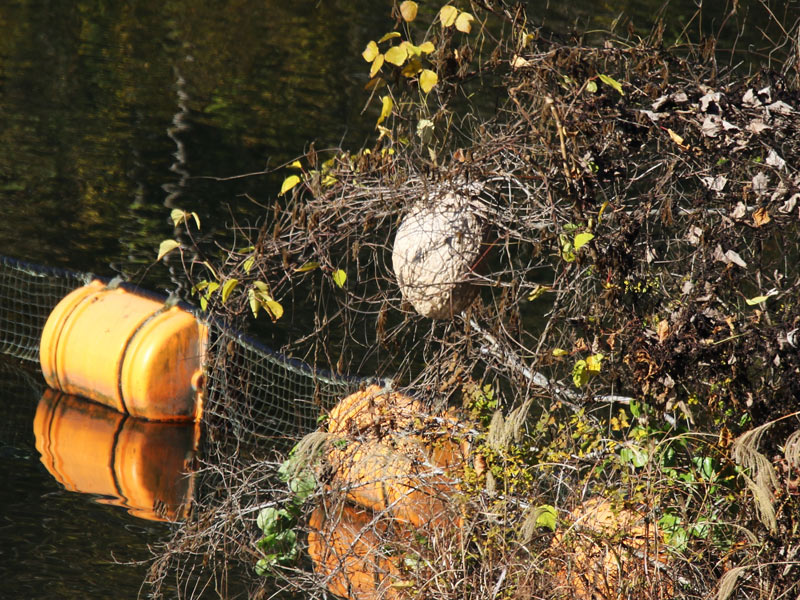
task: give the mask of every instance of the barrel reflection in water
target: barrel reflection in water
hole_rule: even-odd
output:
[[[98,502],[126,507],[131,515],[148,520],[175,521],[185,517],[189,509],[193,492],[194,478],[190,471],[199,440],[199,423],[162,423],[139,420],[90,401],[47,389],[40,400],[34,421],[34,432],[41,461],[55,479],[68,490],[100,496]]]

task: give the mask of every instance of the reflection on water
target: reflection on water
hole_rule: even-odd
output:
[[[98,502],[124,507],[134,516],[144,519],[173,521],[182,519],[189,510],[193,489],[192,463],[199,442],[199,424],[182,424],[147,422],[127,416],[87,400],[47,389],[40,400],[33,425],[37,449],[41,456],[41,461],[53,477],[69,491],[95,495]]]

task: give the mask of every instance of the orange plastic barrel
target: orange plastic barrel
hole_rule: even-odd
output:
[[[102,496],[99,502],[125,507],[131,515],[148,520],[172,521],[184,518],[189,508],[193,492],[193,476],[188,474],[199,439],[199,423],[156,423],[135,419],[93,402],[48,389],[40,400],[34,421],[34,432],[41,461],[54,478],[69,491]]]
[[[206,346],[207,330],[192,314],[178,307],[165,308],[162,302],[120,288],[112,289],[97,280],[68,294],[52,311],[45,325],[40,344],[40,363],[46,381],[51,387],[73,395],[79,395],[139,418],[163,421],[183,421],[199,419],[201,411],[202,359]]]

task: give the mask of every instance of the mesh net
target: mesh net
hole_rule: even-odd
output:
[[[365,383],[364,379],[339,376],[278,353],[214,320],[208,324],[210,338],[209,351],[205,358],[206,384],[204,419],[209,439],[219,444],[245,444],[253,450],[258,446],[258,440],[270,440],[270,448],[294,441],[315,427],[317,417],[322,409],[331,405],[336,399],[353,391]],[[25,361],[38,361],[40,337],[48,316],[63,297],[96,277],[92,275],[34,265],[6,257],[0,257],[0,352]]]

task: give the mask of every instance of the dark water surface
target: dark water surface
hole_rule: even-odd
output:
[[[255,223],[261,216],[257,202],[268,204],[286,173],[220,180],[276,167],[302,153],[313,140],[318,149],[342,145],[357,150],[373,136],[374,114],[360,115],[368,96],[362,89],[368,75],[360,54],[367,41],[390,29],[389,1],[344,0],[189,0],[3,0],[0,4],[0,253],[38,263],[111,275],[118,273],[162,292],[176,287],[181,267],[153,263],[160,241],[175,235],[168,217],[171,206],[199,212],[206,235],[234,223]],[[148,546],[169,534],[169,526],[135,518],[123,509],[66,490],[48,475],[35,448],[32,422],[44,386],[36,369],[24,369],[0,359],[0,598],[135,598],[139,592],[146,567],[121,564],[148,559]],[[702,18],[693,20],[695,1],[673,1],[666,13],[665,39],[672,42],[686,27],[696,40],[698,30],[724,33],[730,46],[743,21],[751,26],[736,47],[758,51],[763,38],[756,29],[775,27],[758,2],[739,2],[739,12],[726,21],[730,2],[705,2]],[[575,25],[607,29],[622,12],[632,16],[634,26],[645,30],[664,2],[530,2],[531,19],[561,33]],[[776,15],[798,10],[798,2],[771,2]],[[422,10],[434,11],[441,3],[431,2]]]

